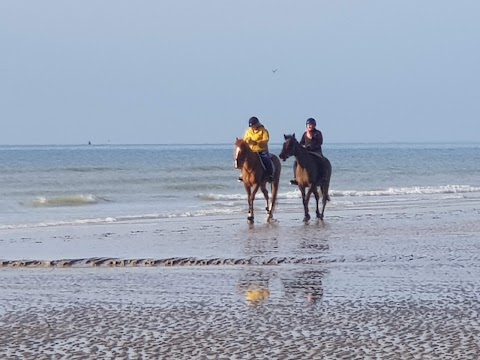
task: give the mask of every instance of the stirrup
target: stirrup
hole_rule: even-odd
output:
[[[290,180],[290,185],[298,185],[298,183],[296,179]]]
[[[239,182],[243,182],[243,181],[242,177],[239,177],[237,181]]]

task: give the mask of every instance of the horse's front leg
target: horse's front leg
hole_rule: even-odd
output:
[[[304,209],[304,217],[303,222],[307,223],[310,219],[309,211],[308,206],[309,199],[310,195],[310,191],[309,190],[307,194],[305,191],[305,187],[301,186],[299,186],[300,191],[301,193]]]
[[[268,191],[266,188],[266,184],[264,184],[261,186],[261,190],[264,196],[266,203],[266,209],[267,219],[265,220],[269,221],[270,220],[272,216],[271,211],[269,204],[269,196]]]
[[[255,185],[252,191],[250,191],[250,187],[247,192],[248,198],[249,208],[249,212],[247,220],[251,223],[255,222],[254,221],[254,200],[259,187],[258,185]]]
[[[319,210],[319,201],[320,195],[319,197],[318,187],[314,185],[313,190],[314,188],[313,193],[315,197],[316,203],[316,215],[318,219],[322,220],[323,218],[323,213],[321,214]]]
[[[248,211],[248,215],[247,219],[251,224],[253,221],[253,202],[251,194],[252,194],[251,189],[249,186],[245,185],[245,188],[247,193]]]

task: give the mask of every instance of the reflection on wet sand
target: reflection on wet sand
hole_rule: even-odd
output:
[[[268,299],[271,294],[271,287],[276,288],[275,292],[277,297],[279,296],[284,301],[293,303],[298,302],[306,302],[312,304],[319,302],[323,298],[324,290],[322,284],[322,279],[328,271],[317,267],[307,270],[299,270],[293,269],[290,271],[283,271],[258,267],[253,267],[241,271],[241,275],[237,282],[237,291],[244,294],[247,301],[253,302],[258,305],[259,303]],[[272,286],[272,282],[278,283]]]
[[[263,301],[267,299],[270,295],[270,291],[266,288],[260,288],[256,289],[246,290],[246,300],[253,303]]]
[[[295,300],[300,301],[306,301],[313,304],[321,300],[324,293],[322,282],[322,278],[326,275],[326,270],[319,268],[302,271],[294,271],[287,273],[282,273],[281,281],[283,286],[286,299],[293,301]]]

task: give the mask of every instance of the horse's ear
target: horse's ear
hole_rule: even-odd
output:
[[[293,133],[292,136],[292,138],[296,139],[295,138],[295,133]]]
[[[284,134],[284,139],[287,140],[287,135]]]
[[[236,137],[236,141],[240,140],[238,139],[240,138]]]

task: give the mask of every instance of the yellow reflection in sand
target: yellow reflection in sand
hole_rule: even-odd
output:
[[[270,296],[270,292],[268,289],[264,288],[262,289],[257,289],[247,290],[246,293],[246,300],[250,302],[260,302],[266,300]]]

